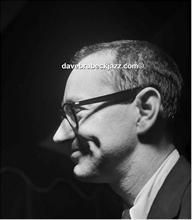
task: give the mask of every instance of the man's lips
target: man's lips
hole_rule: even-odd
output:
[[[77,151],[80,151],[80,147],[76,146],[72,146],[71,151],[72,154]]]
[[[84,138],[79,136],[79,137],[74,140],[71,145],[71,147],[72,153],[76,151],[80,151],[82,153],[80,154],[86,155],[91,153],[90,150],[90,146],[88,142],[90,140],[88,140]]]
[[[90,148],[88,144],[88,143],[84,144],[80,144],[76,145],[77,144],[72,144],[71,151],[72,154],[77,151],[82,152],[80,153],[85,155],[90,153]]]
[[[73,151],[73,153],[71,154],[71,158],[74,163],[78,163],[79,159],[82,154],[79,150],[77,150]]]
[[[85,156],[89,154],[90,154],[89,146],[87,143],[86,146],[79,145],[73,144],[72,145],[71,152],[71,156],[70,156],[72,161],[75,163],[78,163],[80,158],[80,157]]]

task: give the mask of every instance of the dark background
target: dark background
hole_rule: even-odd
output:
[[[181,101],[181,105],[174,128],[175,138],[175,144],[189,161],[191,157],[190,148],[191,105],[190,46],[190,3],[185,1],[181,2],[172,1],[158,2],[118,2],[60,2],[2,1],[1,6],[2,63],[1,80],[1,98],[2,102],[1,113],[1,134],[2,138],[1,149],[2,161],[1,165],[2,185],[2,218],[121,218],[121,203],[119,199],[107,186],[80,183],[72,176],[72,163],[64,153],[69,147],[66,142],[66,146],[55,145],[52,141],[52,136],[60,122],[58,108],[62,99],[66,79],[69,73],[67,70],[62,70],[61,65],[65,62],[69,63],[71,58],[75,51],[86,45],[103,41],[110,41],[122,39],[134,39],[147,40],[158,45],[174,58],[183,76],[185,84]],[[82,196],[81,191],[90,195],[97,194],[95,199],[87,200]]]

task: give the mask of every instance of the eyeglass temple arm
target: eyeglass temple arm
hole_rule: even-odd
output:
[[[138,92],[138,90],[141,90],[137,88],[136,89],[120,91],[120,92],[115,93],[107,95],[101,96],[94,98],[89,99],[81,101],[78,101],[73,104],[76,106],[81,105],[85,105],[95,103],[111,100],[117,100],[117,99],[119,100],[126,99],[124,98],[129,99],[134,94]]]

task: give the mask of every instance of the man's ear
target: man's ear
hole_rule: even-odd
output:
[[[136,97],[135,102],[136,100],[136,106],[138,110],[137,126],[137,130],[138,134],[142,134],[146,132],[152,127],[155,122],[162,107],[161,102],[161,96],[159,92],[155,88],[151,87],[147,87],[141,91]]]

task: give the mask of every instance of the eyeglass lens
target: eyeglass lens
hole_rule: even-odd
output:
[[[77,126],[77,121],[75,113],[75,109],[74,111],[73,106],[67,103],[67,105],[66,103],[63,107],[63,109],[65,113],[65,115],[68,121],[73,128],[76,128]]]

